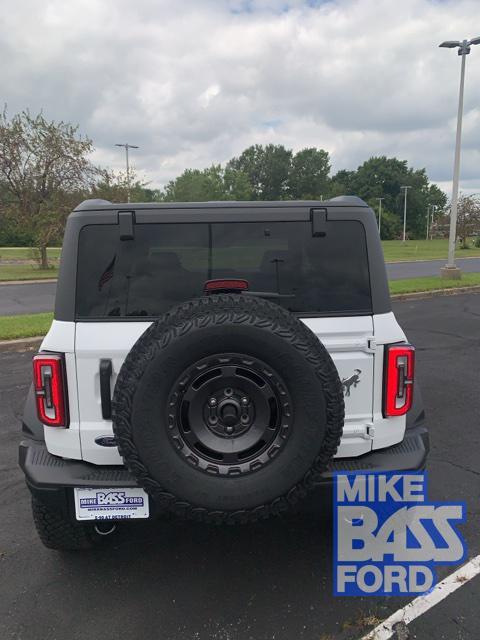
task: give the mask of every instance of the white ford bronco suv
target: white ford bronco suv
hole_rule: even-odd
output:
[[[373,212],[362,200],[349,196],[322,202],[253,202],[114,204],[100,200],[84,201],[69,217],[66,228],[52,325],[33,361],[33,383],[25,405],[20,460],[32,498],[34,521],[43,544],[54,549],[85,549],[113,531],[118,523],[172,512],[186,518],[221,523],[247,522],[284,511],[318,485],[331,480],[335,471],[423,469],[429,445],[419,390],[414,388],[414,351],[392,313],[383,256]]]

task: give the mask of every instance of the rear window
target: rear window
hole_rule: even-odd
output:
[[[110,319],[130,317],[156,317],[179,303],[202,295],[206,280],[244,278],[249,282],[249,293],[258,293],[291,311],[299,314],[336,315],[371,314],[371,297],[365,234],[362,224],[354,221],[327,222],[327,237],[312,237],[311,222],[174,223],[136,224],[134,240],[120,241],[118,225],[93,225],[84,227],[80,233],[77,275],[76,312],[77,319]]]

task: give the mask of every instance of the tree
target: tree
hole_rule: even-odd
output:
[[[64,122],[47,121],[42,113],[32,116],[27,110],[15,115],[9,120],[5,109],[0,117],[0,180],[4,185],[2,209],[8,217],[13,219],[32,235],[34,246],[40,250],[42,268],[48,268],[47,246],[63,229],[66,216],[81,191],[91,188],[98,171],[87,158],[93,150],[92,141],[78,134],[78,127]]]
[[[128,182],[127,177],[126,172],[118,172],[107,170],[102,170],[100,179],[94,186],[90,194],[85,194],[85,197],[94,198],[101,198],[113,202],[127,202],[129,190],[131,202],[151,202],[160,201],[161,197],[160,190],[148,189],[148,183],[139,179],[131,168]],[[130,182],[130,189],[127,183]]]
[[[220,165],[213,165],[205,170],[186,170],[178,177],[167,184],[162,195],[163,201],[184,202],[197,202],[229,200],[251,200],[251,187],[247,176],[242,172],[230,167],[224,168]]]
[[[391,240],[399,238],[401,235],[402,229],[402,225],[400,220],[398,216],[382,207],[381,228],[381,240]],[[378,207],[373,207],[376,215],[378,221]]]
[[[237,171],[247,176],[251,190],[251,197],[255,200],[276,200],[288,198],[288,182],[292,159],[292,151],[287,149],[282,145],[254,145],[244,150],[238,158],[234,158],[227,163],[227,169]]]
[[[476,195],[467,196],[462,194],[459,199],[458,203],[457,218],[457,236],[463,249],[468,249],[468,237],[479,234],[480,232],[480,198]]]
[[[355,175],[355,171],[339,170],[329,181],[327,192],[329,198],[344,195],[355,195],[355,191],[353,186],[353,182]]]
[[[178,177],[166,185],[162,197],[163,200],[173,202],[203,202],[211,200],[222,200],[226,199],[223,171],[221,165],[213,165],[205,170],[191,169],[187,169]]]
[[[356,171],[340,171],[333,177],[332,184],[338,187],[341,183],[345,188],[345,194],[357,195],[376,208],[380,197],[384,199],[383,205],[385,210],[392,213],[403,227],[404,196],[401,187],[406,185],[411,187],[408,192],[407,201],[407,231],[410,237],[425,237],[428,206],[434,204],[441,210],[445,207],[447,199],[445,194],[435,185],[430,184],[425,169],[416,170],[408,166],[407,162],[398,159],[382,156],[371,158],[358,167]]]
[[[243,201],[252,199],[252,188],[247,175],[242,171],[231,168],[233,167],[226,166],[224,173],[224,182],[226,199],[233,200]]]
[[[288,193],[294,199],[320,199],[320,195],[326,197],[328,186],[330,167],[329,156],[328,152],[322,149],[310,148],[305,148],[294,155],[292,159],[288,179]]]

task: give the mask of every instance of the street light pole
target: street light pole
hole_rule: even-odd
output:
[[[130,202],[130,179],[129,156],[129,149],[138,149],[140,146],[133,145],[126,143],[116,143],[115,146],[125,148],[126,158],[126,166],[127,188],[127,202]]]
[[[429,238],[429,234],[430,216],[430,210],[432,206],[431,204],[427,205],[426,225],[426,239],[428,242]]]
[[[456,232],[458,200],[459,179],[463,107],[465,68],[466,56],[470,53],[471,45],[480,44],[480,36],[471,40],[455,41],[446,41],[440,44],[439,47],[450,48],[458,48],[458,55],[461,56],[461,67],[459,97],[457,119],[456,141],[454,163],[450,220],[448,260],[447,264],[441,271],[442,277],[458,279],[462,276],[460,270],[455,264],[455,252]]]
[[[403,230],[403,243],[405,243],[406,239],[406,226],[407,206],[407,193],[411,186],[402,186],[401,189],[404,189],[404,209]]]
[[[430,239],[433,239],[432,235],[432,231],[434,222],[434,216],[435,212],[438,207],[437,205],[431,205],[431,213],[430,232]]]
[[[377,198],[377,199],[379,203],[379,213],[378,228],[380,239],[381,237],[381,224],[382,206],[382,200],[383,202],[384,198]]]

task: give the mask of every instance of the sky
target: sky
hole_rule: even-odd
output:
[[[4,0],[0,17],[0,95],[10,114],[25,109],[43,112],[50,119],[71,121],[95,142],[94,162],[120,170],[124,167],[124,154],[114,144],[126,142],[141,147],[131,152],[134,169],[154,187],[160,187],[187,168],[202,168],[229,160],[251,144],[279,143],[295,150],[315,146],[329,151],[333,170],[353,169],[373,155],[397,156],[417,168],[425,167],[430,179],[449,192],[453,163],[460,64],[456,51],[438,48],[439,42],[480,36],[480,0],[95,0]],[[480,45],[467,58],[461,177],[461,189],[469,193],[480,192]]]

